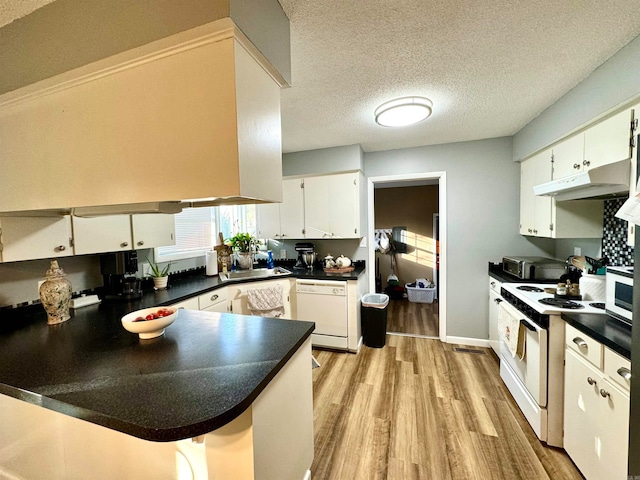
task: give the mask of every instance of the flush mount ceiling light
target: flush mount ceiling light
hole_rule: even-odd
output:
[[[376,121],[379,125],[389,127],[400,127],[414,124],[426,119],[431,115],[433,103],[428,99],[423,97],[405,97],[386,102],[379,106],[374,112]]]

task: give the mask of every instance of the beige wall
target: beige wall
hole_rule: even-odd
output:
[[[396,226],[402,226],[407,228],[407,240],[408,248],[407,253],[396,254],[396,264],[395,273],[398,277],[400,285],[413,282],[417,278],[426,278],[433,281],[434,276],[435,246],[433,223],[433,214],[438,212],[438,185],[418,186],[376,189],[374,193],[375,209],[375,220],[374,229],[390,229]],[[386,279],[390,272],[390,255],[376,253],[376,259],[380,261],[380,268],[383,290],[387,284]]]

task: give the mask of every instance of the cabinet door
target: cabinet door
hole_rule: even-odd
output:
[[[270,280],[246,283],[236,287],[229,287],[228,290],[232,313],[236,314],[251,315],[247,302],[247,291],[250,289],[257,289],[271,287],[277,285],[282,286],[284,313],[280,318],[288,319],[292,319],[291,300],[291,290],[292,288],[290,279],[283,279],[281,280]]]
[[[227,288],[222,288],[201,295],[198,297],[199,309],[202,310],[220,312],[224,313],[229,311],[229,303],[227,294],[228,294]]]
[[[70,215],[61,217],[0,217],[0,259],[4,262],[8,262],[44,258],[49,258],[70,256],[74,253],[71,247],[72,230]]]
[[[533,190],[535,183],[535,168],[534,170],[535,156],[522,162],[520,166],[521,170],[520,195],[520,235],[534,235],[535,215],[535,196]]]
[[[333,175],[329,178],[328,189],[329,195],[328,199],[329,223],[332,236],[340,238],[357,238],[364,235],[359,230],[360,219],[359,218],[359,196],[358,173],[349,173],[345,174]]]
[[[503,301],[500,295],[493,291],[489,291],[489,341],[490,345],[498,356],[499,355],[499,351],[498,320],[498,307],[499,303]]]
[[[304,192],[301,179],[283,179],[283,201],[280,207],[280,230],[281,238],[288,239],[298,239],[305,238],[305,205]]]
[[[131,216],[132,234],[133,244],[135,249],[146,248],[151,248],[170,245],[175,245],[175,216],[172,214],[137,214]]]
[[[131,221],[130,215],[110,215],[90,218],[76,217],[72,218],[73,229],[74,247],[76,254],[85,254],[109,252],[128,250],[132,250]]]
[[[585,133],[584,162],[585,168],[590,169],[599,166],[630,158],[631,154],[631,130],[632,112],[630,109],[619,113],[596,125],[588,129]]]
[[[630,403],[629,396],[610,383],[605,379],[599,386],[601,390],[598,400],[600,409],[598,416],[592,420],[597,422],[601,449],[600,454],[600,478],[627,480],[627,470],[629,427],[629,415]]]
[[[596,421],[601,412],[599,385],[603,384],[603,379],[598,370],[588,364],[578,357],[576,353],[567,348],[565,352],[566,356],[565,367],[564,433],[564,448],[586,479],[609,478],[599,476],[599,458],[602,446],[602,442],[598,435]]]
[[[258,224],[257,238],[270,239],[279,239],[281,235],[280,228],[280,204],[274,203],[270,203],[266,204],[257,204],[256,208]]]
[[[546,196],[535,196],[535,212],[534,219],[535,235],[541,237],[551,237],[551,219],[553,198]],[[535,158],[534,166],[535,184],[542,184],[552,180],[553,165],[551,159],[551,151],[547,150]]]
[[[565,140],[553,147],[553,179],[558,179],[578,173],[582,170],[584,158],[584,133],[580,133]]]
[[[329,184],[331,176],[319,176],[304,179],[304,209],[305,231],[305,238],[315,239],[328,238],[332,237],[330,218],[328,205],[330,201],[329,192]]]
[[[171,305],[171,306],[176,308],[178,309],[199,310],[198,298],[197,297],[193,297],[188,299]]]

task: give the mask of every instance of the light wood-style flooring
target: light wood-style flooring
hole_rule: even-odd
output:
[[[439,305],[436,299],[433,303],[417,303],[411,302],[407,299],[398,299],[396,300],[390,300],[387,312],[387,332],[434,337],[438,337],[439,333]]]
[[[313,480],[337,479],[341,480],[366,479],[414,480],[525,479],[578,480],[582,477],[563,450],[546,447],[538,440],[501,381],[497,357],[488,349],[471,347],[485,354],[455,352],[455,346],[432,339],[387,335],[386,347],[378,349],[364,346],[358,355],[321,350],[313,350],[322,367],[313,370],[315,449],[312,473]]]

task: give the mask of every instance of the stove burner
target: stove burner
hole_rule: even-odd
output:
[[[535,292],[539,293],[544,291],[544,290],[538,287],[532,286],[522,285],[524,286],[520,286],[516,287],[516,289],[529,292]]]
[[[589,303],[590,306],[599,309],[605,309],[605,303],[599,302]]]
[[[544,298],[538,301],[543,304],[560,308],[573,309],[580,309],[584,308],[584,306],[575,302],[567,300],[562,299],[550,298]]]

